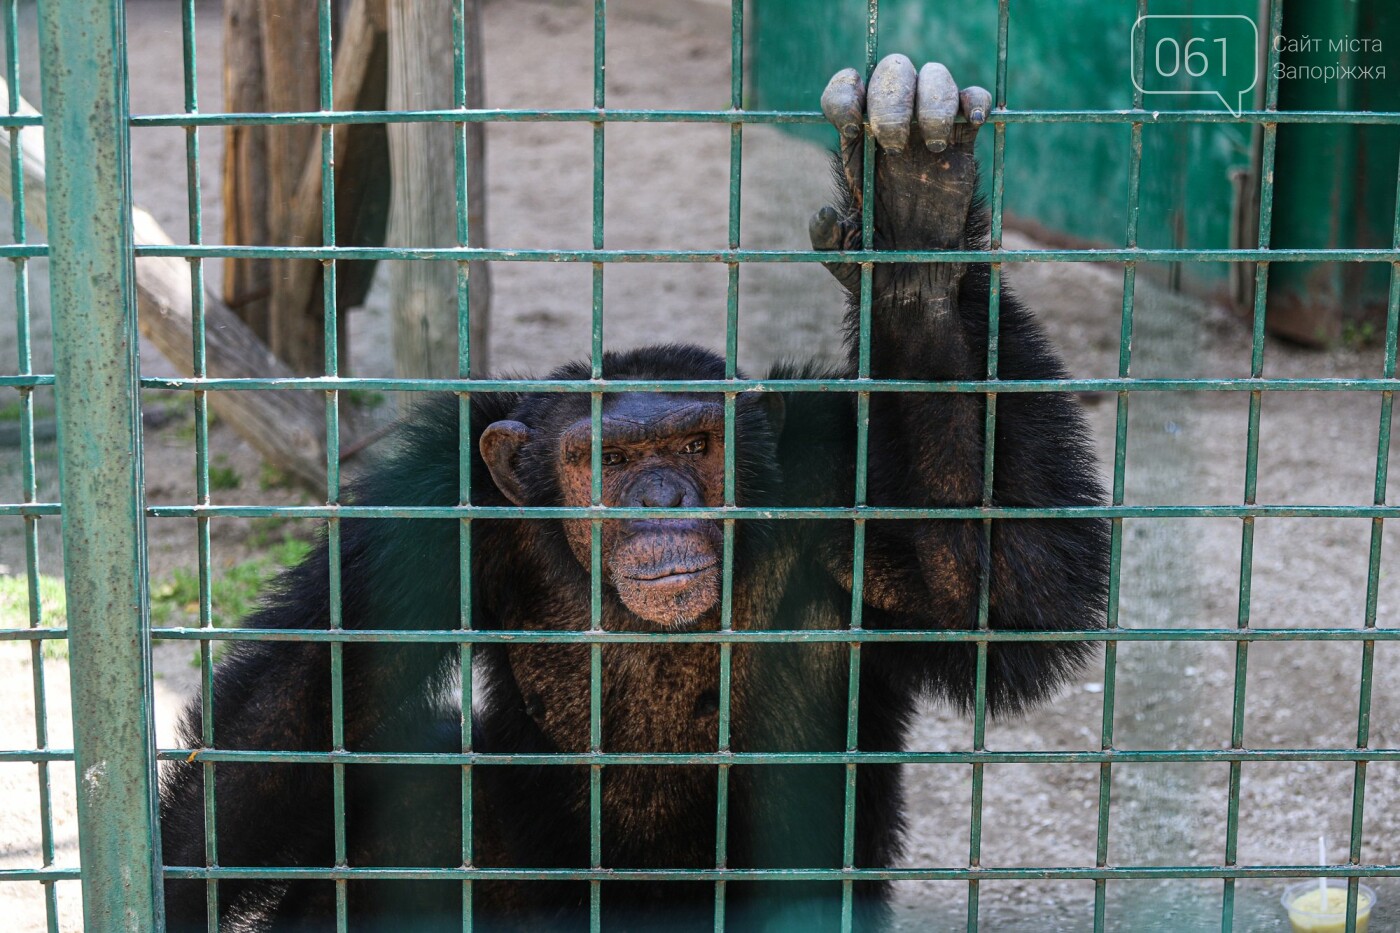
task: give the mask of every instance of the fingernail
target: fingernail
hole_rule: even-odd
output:
[[[947,142],[943,140],[929,140],[926,145],[929,151],[936,153],[944,151],[947,147]]]
[[[985,122],[985,115],[984,111],[980,109],[976,109],[971,113],[971,118],[974,123],[979,124]]]
[[[891,155],[900,155],[903,151],[903,147],[891,145],[888,145],[883,147],[886,154]]]
[[[842,133],[846,138],[851,139],[857,138],[861,133],[861,124],[851,123],[842,128]]]

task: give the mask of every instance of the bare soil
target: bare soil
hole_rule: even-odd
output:
[[[605,229],[609,247],[720,248],[727,237],[729,129],[696,125],[611,125],[607,132]],[[1134,393],[1128,416],[1125,500],[1131,504],[1239,504],[1244,494],[1248,395],[1224,393]],[[1374,393],[1270,393],[1262,404],[1258,502],[1365,505],[1373,502],[1380,401]],[[1229,627],[1240,621],[1241,521],[1221,519],[1137,519],[1124,522],[1120,625],[1127,627]],[[623,107],[726,107],[730,81],[727,5],[616,0],[608,6],[608,101]],[[1118,647],[1112,742],[1122,749],[1229,748],[1237,649],[1223,643],[1125,642]],[[542,123],[488,126],[489,239],[500,247],[581,248],[590,244],[591,150],[587,126]],[[1255,524],[1250,622],[1261,627],[1361,627],[1364,617],[1371,522],[1357,519],[1266,519]],[[1244,742],[1255,748],[1343,747],[1356,743],[1361,646],[1357,643],[1252,644],[1246,669]],[[1116,764],[1107,857],[1111,865],[1220,865],[1225,854],[1229,768],[1223,764]],[[988,866],[1093,866],[1101,769],[1092,765],[988,765],[985,774],[981,863]],[[486,6],[488,106],[588,107],[592,56],[591,5],[575,0],[499,0]],[[1345,763],[1248,763],[1242,769],[1237,860],[1241,864],[1309,864],[1325,832],[1333,862],[1342,860],[1350,840],[1355,768]],[[540,371],[588,353],[589,269],[581,265],[500,263],[494,265],[493,358],[497,371]],[[668,338],[723,347],[726,273],[719,265],[614,265],[607,271],[605,340],[618,347]],[[740,359],[751,372],[782,356],[830,356],[837,349],[841,296],[814,265],[763,265],[742,269]],[[1123,273],[1111,267],[1031,262],[1008,269],[1010,285],[1036,310],[1078,376],[1116,376]],[[1250,343],[1246,329],[1220,309],[1140,280],[1136,291],[1132,375],[1166,377],[1249,374]],[[827,195],[826,155],[767,126],[744,129],[742,227],[746,247],[804,247],[806,218]],[[966,867],[972,810],[970,766],[909,767],[907,866]],[[989,749],[1097,750],[1103,725],[1105,670],[1096,663],[1056,701],[1027,717],[988,725]],[[1140,881],[1108,885],[1109,930],[1172,931],[1218,929],[1223,887],[1219,881]],[[985,930],[1078,931],[1091,926],[1093,883],[1026,881],[982,884],[979,909]],[[128,0],[133,104],[137,113],[181,108],[178,4]],[[177,129],[133,132],[136,197],[178,238],[186,231],[184,140]],[[151,502],[191,502],[194,493],[188,402],[151,396],[146,409],[172,412],[168,424],[147,430],[147,491]],[[36,766],[0,763],[0,869],[37,866],[41,857]],[[1378,762],[1367,769],[1360,858],[1372,863],[1400,863],[1400,765]],[[0,642],[0,748],[34,748],[34,691],[29,647]],[[1380,373],[1380,350],[1362,345],[1319,355],[1269,341],[1265,372],[1279,377],[1360,376]],[[901,930],[963,928],[969,887],[959,883],[905,883],[898,892]],[[241,481],[215,501],[277,503],[304,501],[297,491],[262,487],[258,457],[222,425],[214,425],[210,449]],[[156,647],[158,741],[169,745],[176,714],[199,680],[189,646],[160,643]],[[1381,642],[1375,652],[1370,744],[1391,749],[1400,741],[1400,647]],[[386,298],[382,285],[352,318],[352,372],[390,374]],[[194,531],[190,522],[150,521],[152,580],[194,567]],[[910,748],[935,751],[971,748],[971,723],[944,708],[923,707]],[[72,867],[77,859],[72,767],[51,766],[56,864]],[[1238,885],[1237,930],[1286,930],[1277,881]],[[199,3],[201,109],[220,110],[219,5]],[[0,883],[3,927],[25,933],[45,929],[43,894],[38,883]],[[216,572],[245,560],[267,545],[268,528],[220,519],[213,524]],[[50,745],[72,747],[66,661],[44,659]],[[201,132],[205,238],[219,238],[220,133]],[[31,263],[35,369],[50,370],[46,270]],[[1109,395],[1084,397],[1105,469],[1113,462],[1115,402]],[[1377,619],[1382,628],[1396,624],[1397,595],[1388,571],[1398,554],[1393,526],[1384,531]],[[0,520],[0,575],[25,572],[20,522]],[[1381,878],[1371,930],[1398,929],[1400,884]],[[81,929],[77,882],[57,884],[61,930]],[[62,565],[57,522],[41,521],[41,569],[55,574]],[[58,498],[53,445],[38,448],[40,499]],[[0,501],[20,498],[19,457],[0,454]],[[0,333],[0,372],[16,371],[14,326]],[[38,103],[31,7],[24,92]],[[171,372],[153,348],[142,346],[146,373]],[[51,393],[38,392],[41,419],[53,410]],[[209,263],[210,287],[218,288],[218,263]]]

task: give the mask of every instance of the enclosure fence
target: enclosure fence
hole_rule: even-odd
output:
[[[1221,929],[1232,930],[1238,880],[1305,876],[1347,879],[1347,931],[1356,930],[1360,879],[1400,876],[1400,866],[1361,861],[1367,765],[1400,761],[1400,749],[1371,747],[1369,735],[1375,643],[1400,640],[1400,630],[1376,627],[1383,522],[1398,516],[1386,495],[1400,313],[1400,211],[1391,249],[1269,249],[1276,135],[1279,123],[1400,124],[1400,112],[1278,112],[1277,47],[1269,42],[1265,108],[1240,113],[1144,110],[1140,89],[1130,110],[1019,110],[1006,107],[1010,0],[998,0],[990,251],[873,251],[873,138],[865,134],[862,248],[839,253],[744,249],[740,229],[742,141],[746,124],[823,123],[816,111],[747,110],[743,105],[743,0],[732,0],[731,106],[724,110],[620,110],[605,100],[606,0],[594,0],[593,108],[565,110],[469,109],[466,102],[466,14],[462,0],[454,3],[454,107],[443,111],[333,112],[330,0],[319,0],[320,111],[299,113],[204,113],[196,90],[195,0],[183,0],[184,108],[180,113],[129,113],[123,0],[43,0],[39,5],[44,116],[21,113],[16,0],[0,0],[6,67],[15,242],[0,251],[15,266],[19,370],[0,379],[20,400],[23,501],[0,504],[0,515],[23,520],[30,613],[27,627],[0,629],[0,640],[29,642],[34,663],[35,747],[0,750],[0,763],[32,763],[37,770],[43,865],[0,871],[0,881],[42,884],[50,931],[59,930],[55,883],[81,879],[87,929],[141,931],[159,928],[161,878],[207,881],[210,931],[218,927],[220,881],[253,877],[334,881],[343,931],[349,879],[429,878],[461,881],[470,930],[472,883],[487,879],[568,879],[589,882],[592,927],[599,930],[608,881],[711,881],[716,931],[725,929],[727,884],[743,881],[839,881],[843,889],[843,927],[853,924],[853,883],[865,879],[956,881],[968,884],[966,929],[979,930],[979,884],[1000,880],[1082,880],[1094,883],[1093,929],[1105,930],[1108,883],[1136,879],[1216,879],[1223,887]],[[462,771],[462,865],[453,869],[347,867],[344,810],[347,763],[424,763],[425,755],[345,751],[341,681],[344,644],[387,640],[456,643],[466,670],[477,644],[587,644],[590,658],[590,749],[582,753],[495,756],[471,748],[471,677],[463,677],[461,751],[430,760]],[[873,631],[861,626],[865,526],[870,520],[955,519],[980,521],[988,543],[994,521],[1088,517],[1112,522],[1111,592],[1105,627],[1065,632],[991,630],[988,571],[982,575],[977,628],[969,630]],[[592,126],[592,245],[586,250],[490,249],[468,242],[467,126],[481,122],[582,122]],[[731,133],[726,250],[609,250],[604,231],[604,140],[609,125],[620,122],[727,124]],[[1003,244],[1003,165],[1008,125],[1052,122],[1128,125],[1128,221],[1121,249],[1007,249]],[[1238,122],[1263,128],[1258,249],[1147,249],[1137,246],[1143,126],[1172,122]],[[336,246],[333,136],[348,123],[441,122],[454,127],[457,244],[432,249]],[[200,201],[199,133],[210,127],[289,124],[318,126],[322,145],[322,247],[205,245]],[[584,262],[592,267],[591,378],[581,381],[469,379],[468,262]],[[728,270],[725,379],[708,381],[604,380],[602,368],[605,271],[611,263],[715,263]],[[446,262],[457,266],[459,379],[343,378],[337,361],[336,263],[365,259]],[[207,377],[204,352],[204,262],[227,257],[315,260],[324,267],[325,374],[311,378]],[[998,311],[1004,265],[1030,261],[1121,263],[1123,292],[1116,378],[1016,381],[998,379]],[[607,393],[673,391],[720,393],[725,411],[724,506],[692,509],[602,508],[602,410]],[[833,380],[741,380],[737,370],[740,268],[747,263],[855,262],[861,266],[857,378]],[[582,392],[592,398],[592,506],[588,508],[493,508],[472,504],[468,419],[472,392]],[[857,398],[857,479],[852,507],[748,509],[735,505],[735,412],[740,392],[853,392]],[[870,379],[871,275],[875,262],[990,262],[992,279],[986,377],[951,382]],[[1385,263],[1392,267],[1381,374],[1366,378],[1272,378],[1264,375],[1265,309],[1272,263],[1317,261]],[[665,516],[718,519],[723,527],[722,626],[715,632],[618,633],[602,631],[601,520]],[[350,390],[450,391],[461,399],[460,503],[444,508],[372,507],[341,502],[341,394]],[[1256,270],[1249,377],[1137,379],[1131,368],[1135,283],[1140,263],[1248,263]],[[1006,392],[1115,392],[1116,426],[1110,505],[1028,508],[992,505],[997,398]],[[583,518],[591,521],[591,629],[584,632],[478,631],[469,613],[471,522],[489,518]],[[986,397],[983,503],[958,509],[875,508],[867,505],[866,459],[871,391],[969,393]],[[339,605],[341,521],[353,517],[458,519],[462,554],[460,626],[454,630],[343,630]],[[1372,391],[1380,394],[1374,505],[1272,505],[1256,501],[1260,413],[1265,392]],[[1215,505],[1124,505],[1129,403],[1137,392],[1243,392],[1250,396],[1242,501]],[[210,504],[209,393],[289,390],[325,393],[327,503],[301,507]],[[268,630],[213,626],[209,523],[216,518],[275,516],[322,520],[331,553],[331,629]],[[836,631],[741,631],[732,623],[735,522],[756,518],[851,522],[855,537],[850,626]],[[1241,522],[1238,626],[1194,629],[1123,628],[1117,623],[1124,521],[1141,518],[1232,518]],[[334,699],[332,752],[220,750],[211,711],[215,643],[270,639],[329,642]],[[719,740],[711,752],[626,754],[601,751],[602,647],[620,643],[711,643],[720,651]],[[1353,517],[1372,521],[1363,628],[1261,628],[1250,624],[1250,589],[1255,521],[1271,517]],[[775,754],[730,750],[732,646],[796,641],[846,644],[850,659],[845,752]],[[989,751],[985,746],[988,645],[1021,641],[1091,641],[1104,643],[1101,748],[1096,751]],[[1120,642],[1209,641],[1235,644],[1231,741],[1224,749],[1124,750],[1114,742],[1115,676]],[[859,752],[858,706],[861,651],[875,642],[973,643],[977,662],[972,749],[959,751]],[[219,864],[214,764],[250,761],[328,763],[334,770],[337,868],[253,868]],[[844,865],[828,869],[734,869],[726,862],[729,778],[734,765],[834,764],[845,766]],[[580,869],[481,868],[473,866],[471,769],[512,765],[585,766],[589,769],[591,867]],[[1362,643],[1355,745],[1317,749],[1258,749],[1245,743],[1246,678],[1251,643],[1297,640]],[[602,769],[622,765],[714,765],[718,775],[717,840],[712,869],[605,869],[601,841]],[[1221,762],[1229,765],[1226,845],[1210,865],[1110,865],[1109,824],[1114,767],[1149,762]],[[971,770],[970,844],[965,868],[855,867],[858,763],[967,765]],[[1005,763],[1098,765],[1097,841],[1094,867],[982,867],[984,769]],[[1240,770],[1245,762],[1354,762],[1351,833],[1344,866],[1239,864]],[[188,260],[194,306],[194,374],[185,378],[140,378],[133,259],[157,256]],[[133,245],[129,129],[183,127],[189,187],[189,245]],[[141,388],[187,391],[196,411],[197,502],[146,507],[138,396]],[[144,523],[193,517],[198,527],[199,626],[152,629],[149,623]],[[155,748],[152,719],[151,639],[194,641],[201,650],[203,748]],[[156,811],[156,763],[195,757],[204,767],[206,866],[161,866]],[[48,737],[41,648],[49,640],[67,640],[72,672],[74,748],[54,748]],[[62,503],[38,501],[35,474],[34,389],[53,386],[58,398]],[[68,627],[45,625],[37,564],[39,519],[62,515]],[[72,761],[79,785],[80,869],[55,865],[50,765]],[[51,262],[54,374],[32,372],[26,264],[38,256]],[[46,129],[48,243],[29,242],[19,131],[41,125]],[[879,59],[879,0],[867,0],[866,73]],[[1282,0],[1271,0],[1268,37],[1281,34]]]

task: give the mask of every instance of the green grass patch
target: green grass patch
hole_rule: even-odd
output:
[[[270,580],[283,570],[298,563],[310,553],[313,545],[281,529],[282,538],[265,542],[260,556],[227,567],[214,569],[210,590],[212,623],[216,626],[235,625],[256,607],[259,596]],[[167,577],[151,583],[150,606],[152,624],[163,627],[199,624],[199,580],[196,572],[178,567]],[[29,582],[25,574],[0,573],[0,628],[27,628],[30,620]],[[62,577],[39,574],[38,587],[42,626],[55,628],[67,626],[66,597]],[[67,640],[53,639],[44,641],[45,658],[67,659]]]
[[[26,628],[30,623],[29,581],[25,574],[0,574],[0,628]],[[66,597],[62,578],[43,574],[38,575],[38,591],[42,626],[57,628],[66,627]],[[57,659],[67,659],[67,640],[52,639],[44,641],[45,657]]]
[[[312,544],[285,533],[281,539],[271,544],[257,557],[225,567],[213,569],[210,587],[211,621],[215,627],[236,625],[256,608],[260,595],[272,578],[285,569],[299,563],[311,550]],[[198,573],[185,568],[176,568],[169,576],[151,584],[151,624],[159,627],[198,626],[200,593]],[[220,642],[215,649],[215,661],[220,658],[227,645]],[[198,649],[194,650],[191,663],[197,665],[199,661]]]
[[[212,491],[226,491],[238,488],[241,484],[242,478],[236,469],[228,463],[222,455],[217,455],[209,466],[208,471],[209,486]]]
[[[284,569],[297,563],[311,551],[311,544],[289,535],[272,546],[262,555],[224,568],[214,568],[210,587],[211,621],[215,626],[234,625],[254,609],[259,595],[271,578]],[[198,624],[200,591],[198,573],[185,568],[176,568],[170,576],[153,584],[151,590],[151,612],[153,624],[160,626]]]

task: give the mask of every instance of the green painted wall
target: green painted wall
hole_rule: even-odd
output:
[[[1395,127],[1283,127],[1279,131],[1274,230],[1275,246],[1385,246],[1390,244],[1400,135]],[[1127,0],[1017,0],[1012,4],[1008,43],[1007,104],[1016,109],[1131,108],[1131,38],[1137,5]],[[1031,222],[1061,237],[1117,246],[1125,240],[1129,127],[1086,124],[1015,125],[1007,128],[1005,209],[1013,219]],[[1141,186],[1140,244],[1149,247],[1229,248],[1235,194],[1231,173],[1252,169],[1255,154],[1251,126],[1199,124],[1145,126]],[[755,107],[812,110],[825,78],[839,68],[863,63],[866,3],[856,0],[816,4],[808,0],[754,0],[751,76]],[[1287,0],[1284,34],[1380,38],[1384,51],[1351,57],[1350,64],[1387,64],[1387,79],[1348,82],[1283,81],[1280,106],[1287,108],[1400,108],[1400,7],[1391,0]],[[916,60],[942,60],[963,83],[995,84],[997,5],[989,0],[962,5],[924,0],[881,0],[879,30],[881,52],[903,51]],[[1280,299],[1359,305],[1384,299],[1386,267],[1377,263],[1365,268],[1325,271],[1299,266],[1279,277]],[[1259,0],[1153,0],[1152,14],[1235,14],[1259,20]],[[1229,272],[1223,263],[1174,270],[1199,288],[1224,290]],[[1220,108],[1215,99],[1147,96],[1146,108]],[[1234,44],[1229,65],[1231,75],[1253,71],[1248,51]],[[1226,20],[1195,26],[1208,42],[1232,34]],[[830,147],[835,136],[821,127],[792,128]],[[1304,57],[1284,55],[1285,63],[1304,64]],[[1324,40],[1322,58],[1338,59]],[[980,155],[990,163],[990,143]]]

